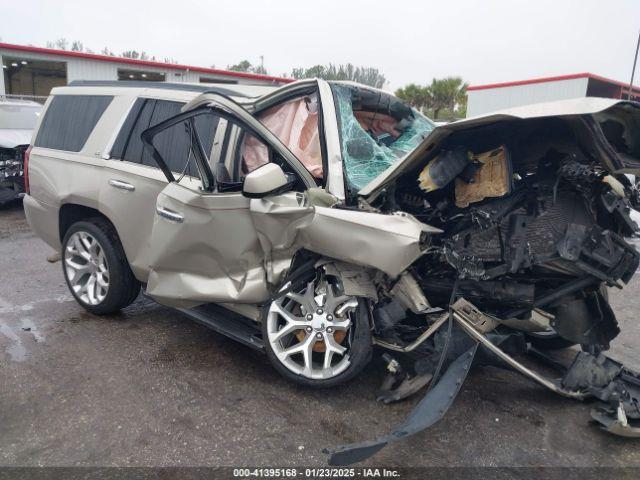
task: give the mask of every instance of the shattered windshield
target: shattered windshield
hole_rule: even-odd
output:
[[[348,187],[353,190],[359,190],[404,156],[417,147],[434,127],[432,123],[418,112],[392,95],[379,91],[356,86],[333,83],[332,87],[336,101],[341,140],[341,147]]]

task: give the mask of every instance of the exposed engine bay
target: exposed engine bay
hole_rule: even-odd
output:
[[[367,458],[385,445],[420,431],[439,420],[452,402],[473,361],[511,368],[557,393],[572,398],[596,398],[602,402],[592,412],[592,420],[611,433],[631,437],[640,437],[640,377],[602,354],[620,331],[613,311],[608,302],[607,288],[622,288],[637,271],[640,255],[628,239],[637,235],[638,226],[631,218],[631,210],[640,207],[640,196],[633,176],[622,173],[635,170],[639,156],[637,107],[630,104],[619,108],[617,119],[609,111],[589,118],[576,115],[499,121],[451,132],[443,141],[427,145],[403,169],[361,197],[359,206],[383,213],[404,212],[443,232],[429,236],[422,255],[400,278],[378,290],[380,299],[373,310],[377,344],[395,353],[386,355],[389,373],[378,398],[386,402],[399,401],[429,383],[428,393],[403,424],[384,438],[329,450],[333,464],[343,464]],[[514,359],[527,353],[560,371],[561,379],[546,379]],[[560,365],[548,351],[579,344],[582,348],[571,365]],[[412,371],[403,366],[408,356],[414,360]]]
[[[499,123],[451,136],[440,152],[427,163],[404,173],[386,193],[381,206],[383,210],[402,210],[445,233],[433,236],[424,256],[413,264],[412,271],[432,307],[446,307],[457,280],[457,292],[485,312],[513,322],[528,330],[548,329],[551,323],[558,334],[570,342],[605,349],[618,332],[615,316],[609,307],[603,286],[620,288],[631,279],[639,264],[639,253],[624,239],[634,235],[638,227],[630,216],[631,208],[638,205],[638,189],[624,174],[612,174],[596,159],[581,149],[568,122],[561,119],[544,119],[507,124]],[[539,315],[543,310],[547,326],[540,326]]]

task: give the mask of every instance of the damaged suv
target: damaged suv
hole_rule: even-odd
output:
[[[84,308],[98,314],[111,313],[133,302],[142,284],[148,296],[255,349],[263,350],[281,375],[307,386],[333,386],[355,377],[369,362],[374,344],[386,350],[390,373],[380,394],[386,402],[401,399],[429,384],[427,395],[403,426],[376,441],[342,447],[331,453],[334,464],[354,462],[437,421],[451,404],[474,358],[511,367],[557,393],[574,398],[596,397],[601,403],[592,416],[610,431],[631,437],[639,433],[632,423],[640,418],[638,376],[602,354],[620,331],[607,298],[607,287],[620,288],[632,278],[640,259],[637,250],[625,240],[638,230],[629,212],[640,205],[638,189],[626,175],[640,170],[640,106],[630,102],[589,98],[524,107],[437,127],[421,114],[388,93],[352,83],[308,79],[261,94],[251,87],[89,82],[53,89],[25,164],[28,193],[23,202],[30,225],[51,246],[61,249],[64,276],[73,295]],[[552,362],[546,351],[579,344],[582,350],[560,380],[549,379],[524,366],[516,357],[527,352]]]

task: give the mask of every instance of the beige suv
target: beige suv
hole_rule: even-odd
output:
[[[594,393],[581,383],[557,385],[518,363],[511,355],[531,344],[543,350],[583,344],[582,360],[605,350],[620,331],[604,287],[621,286],[632,278],[640,257],[627,240],[638,229],[629,212],[640,203],[637,189],[626,175],[640,170],[640,107],[632,102],[587,98],[523,107],[436,127],[413,108],[387,92],[352,83],[305,80],[276,89],[234,85],[173,85],[164,83],[84,82],[52,90],[25,161],[25,209],[31,228],[51,246],[61,249],[64,276],[76,300],[89,311],[104,315],[131,304],[143,284],[147,295],[251,347],[262,350],[281,374],[306,386],[332,386],[352,378],[369,362],[374,343],[401,359],[419,360],[408,375],[393,358],[385,399],[391,401],[408,396],[437,376],[447,359],[457,358],[426,402],[442,413],[455,397],[475,350],[466,347],[477,341],[513,367],[556,392],[580,398]],[[407,427],[398,438],[428,425]],[[581,371],[603,368],[599,360]]]

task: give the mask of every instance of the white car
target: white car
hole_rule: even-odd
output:
[[[32,101],[16,100],[4,100],[0,99],[0,206],[17,198],[24,193],[23,166],[24,154],[29,145],[34,128],[42,109],[42,105]]]

